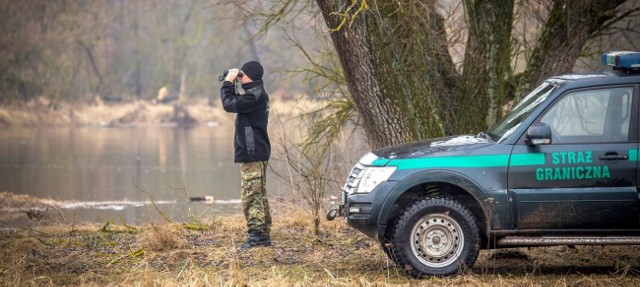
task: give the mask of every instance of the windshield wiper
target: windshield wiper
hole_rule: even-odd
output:
[[[493,142],[494,141],[492,137],[488,134],[484,132],[481,132],[476,135],[476,138],[483,138]]]

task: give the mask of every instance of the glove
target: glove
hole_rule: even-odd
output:
[[[225,76],[225,81],[234,82],[239,72],[239,69],[233,68],[235,69],[230,69],[226,77]]]

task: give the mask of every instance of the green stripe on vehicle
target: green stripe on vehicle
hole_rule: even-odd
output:
[[[443,168],[448,167],[469,168],[492,167],[507,167],[509,160],[509,155],[506,154],[502,155],[489,155],[467,156],[438,157],[430,158],[408,159],[401,159],[391,160],[387,165],[397,166],[399,170],[415,169],[422,168]]]
[[[379,158],[375,160],[370,164],[373,166],[385,166],[389,161],[389,159],[383,158]]]
[[[513,154],[511,158],[511,162],[510,165],[513,166],[525,166],[538,165],[542,165],[546,164],[545,155],[544,153],[535,153],[531,154]]]
[[[498,155],[457,156],[449,157],[424,158],[414,159],[402,159],[392,160],[387,164],[390,165],[397,166],[399,170],[415,169],[422,168],[479,168],[502,167],[507,167],[511,159],[511,166],[521,166],[542,165],[546,164],[545,154],[541,153],[537,153],[533,154],[516,154],[512,155],[510,160],[508,154]]]
[[[485,168],[515,166],[533,166],[546,164],[546,157],[544,153],[532,153],[530,154],[513,154],[510,159],[509,154],[495,155],[457,156],[445,157],[415,158],[416,159],[400,159],[390,160],[381,158],[374,161],[374,165],[386,165],[397,166],[399,170],[417,169],[424,168]],[[640,161],[638,149],[628,149],[629,161]]]
[[[632,161],[638,161],[638,149],[630,149],[628,152],[629,156],[629,160]]]

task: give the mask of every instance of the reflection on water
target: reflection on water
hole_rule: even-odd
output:
[[[239,165],[233,163],[232,126],[221,126],[216,128],[198,127],[189,129],[164,127],[124,128],[61,128],[0,130],[0,191],[4,191],[69,202],[90,202],[96,204],[100,202],[147,202],[152,199],[157,202],[176,202],[160,207],[174,219],[179,220],[199,212],[237,212],[240,189]],[[89,208],[73,209],[72,216],[85,221],[102,221],[122,215],[129,223],[143,222],[157,217],[156,211],[143,203],[141,206],[126,205],[120,210],[104,208],[100,210]],[[213,195],[218,203],[212,205],[196,204],[187,204],[188,196]]]

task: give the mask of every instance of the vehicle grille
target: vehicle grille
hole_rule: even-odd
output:
[[[342,190],[347,194],[350,194],[356,191],[357,189],[365,167],[359,164],[356,164],[351,171]]]

